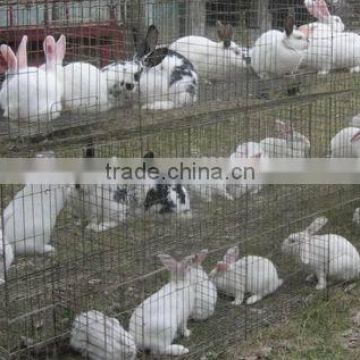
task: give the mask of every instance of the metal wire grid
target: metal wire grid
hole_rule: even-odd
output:
[[[82,218],[82,209],[66,208],[59,217],[52,238],[59,250],[55,258],[36,257],[18,260],[9,274],[2,300],[2,323],[7,334],[6,339],[1,345],[5,356],[47,356],[62,353],[62,345],[66,344],[73,317],[81,311],[97,308],[112,316],[116,316],[125,328],[132,311],[143,300],[167,281],[166,273],[158,271],[160,265],[155,256],[158,252],[168,252],[179,258],[206,246],[211,252],[206,267],[207,271],[222,257],[225,249],[239,242],[241,254],[256,253],[273,258],[286,284],[257,307],[259,313],[247,307],[242,311],[229,306],[229,298],[221,298],[216,314],[208,323],[193,325],[194,334],[186,344],[192,349],[189,358],[201,358],[205,352],[219,356],[229,350],[222,345],[234,343],[234,331],[241,338],[248,336],[250,329],[257,329],[263,322],[280,319],[283,315],[282,307],[297,305],[309,288],[304,289],[301,268],[279,253],[279,244],[291,232],[304,228],[314,216],[324,212],[331,217],[332,225],[338,233],[346,234],[353,241],[356,231],[351,224],[351,215],[359,190],[354,187],[312,186],[269,186],[257,198],[246,197],[233,204],[218,197],[207,203],[192,195],[193,219],[184,220],[175,216],[148,216],[131,214],[125,223],[105,233],[95,234],[75,225],[73,217]],[[129,133],[120,135],[126,140],[97,146],[97,156],[109,157],[114,155],[136,157],[151,149],[159,156],[229,155],[242,140],[257,140],[271,135],[276,117],[291,123],[312,140],[311,156],[326,156],[329,140],[358,110],[357,80],[346,74],[333,74],[327,79],[314,81],[312,75],[302,78],[308,91],[331,92],[315,99],[311,94],[306,100],[297,98],[282,102],[283,95],[269,107],[243,107],[243,113],[237,113],[238,104],[231,104],[238,83],[233,84],[230,90],[223,82],[216,90],[212,85],[208,87],[208,95],[202,95],[209,103],[216,99],[221,100],[212,107],[220,107],[225,100],[224,113],[218,110],[212,113],[206,102],[203,107],[187,110],[188,115],[194,114],[198,123],[182,121],[183,112],[178,115],[180,121],[169,128],[160,122],[154,127],[158,120],[172,120],[173,114],[155,115],[138,112],[121,120],[129,123]],[[70,138],[67,150],[59,149],[65,156],[82,156],[82,150],[76,142],[85,141],[94,135],[91,128],[87,139],[81,136]],[[9,202],[15,192],[1,186],[2,208]],[[66,140],[71,135],[65,131],[55,141],[31,147],[59,146],[61,137]],[[269,82],[272,91],[283,90],[283,80]],[[247,96],[249,83],[244,83],[245,105],[252,105]],[[85,195],[81,202],[84,211],[88,210],[90,200]],[[118,121],[120,115],[114,112],[113,120]],[[344,224],[338,218],[339,213],[345,219]],[[14,155],[28,152],[28,147]],[[105,213],[108,209],[100,208],[98,213]],[[281,311],[275,310],[277,301]],[[110,130],[106,129],[99,138]]]

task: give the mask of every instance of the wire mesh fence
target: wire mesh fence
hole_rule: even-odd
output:
[[[110,185],[0,185],[2,240],[0,270],[0,355],[5,358],[81,358],[81,354],[91,359],[129,359],[176,355],[191,359],[240,357],[242,340],[262,326],[269,326],[291,315],[317,287],[329,295],[329,280],[349,281],[359,274],[358,235],[359,229],[353,221],[354,210],[359,206],[359,187],[355,185],[266,185],[230,187],[179,184],[172,185],[136,185],[127,187]],[[239,157],[263,156],[274,157],[357,157],[358,115],[360,107],[358,37],[352,15],[358,7],[350,1],[328,2],[327,8],[322,1],[196,1],[118,0],[60,1],[7,1],[0,7],[0,24],[3,36],[0,67],[4,75],[0,91],[1,119],[0,153],[4,157],[35,157],[39,151],[53,150],[57,157],[140,158],[152,151],[156,158],[228,157],[242,145]],[[316,275],[307,285],[304,278],[312,272]]]

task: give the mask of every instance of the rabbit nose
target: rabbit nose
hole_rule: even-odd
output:
[[[127,83],[125,84],[126,90],[130,91],[134,89],[134,84]]]

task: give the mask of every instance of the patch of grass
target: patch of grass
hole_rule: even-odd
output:
[[[332,360],[343,360],[347,359],[352,360],[359,359],[360,353],[360,347],[349,348],[346,334],[356,327],[351,318],[353,312],[359,309],[359,303],[360,289],[359,285],[349,293],[344,292],[344,286],[340,285],[330,289],[331,295],[328,299],[324,299],[324,294],[318,293],[314,295],[315,298],[310,305],[305,306],[298,314],[284,322],[260,331],[255,337],[248,341],[241,347],[241,351],[233,348],[228,351],[229,355],[234,356],[234,359],[253,359],[252,356],[258,356],[257,359],[261,359],[276,360],[280,359],[295,360],[317,360],[321,359]]]

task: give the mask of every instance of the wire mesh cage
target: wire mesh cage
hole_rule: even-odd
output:
[[[139,185],[0,185],[1,228],[0,269],[0,354],[1,358],[129,359],[176,355],[191,359],[241,358],[241,342],[261,327],[270,326],[290,316],[316,288],[329,295],[332,277],[342,282],[358,277],[360,265],[358,236],[359,190],[358,185],[258,185],[248,186],[161,184]],[[297,158],[358,157],[359,93],[357,25],[352,16],[359,9],[356,1],[311,1],[232,1],[119,0],[49,1],[8,1],[0,6],[2,84],[0,102],[2,108],[0,150],[3,157],[31,158],[43,150],[53,151],[58,158],[142,158],[151,152],[157,158],[243,157]],[[305,277],[312,272],[316,274],[306,286]]]

